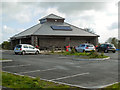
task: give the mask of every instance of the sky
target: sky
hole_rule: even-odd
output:
[[[14,35],[27,29],[39,23],[39,19],[43,17],[52,13],[62,17],[65,18],[65,22],[67,22],[71,24],[84,29],[85,28],[91,28],[96,34],[100,35],[99,40],[100,43],[104,43],[110,37],[114,37],[118,38],[118,2],[103,2],[105,1],[99,2],[88,2],[90,1],[82,2],[76,2],[78,1],[72,2],[49,2],[32,2],[34,1],[28,2],[29,1],[24,2],[20,2],[17,0],[12,1],[14,2],[9,2],[6,0],[4,2],[0,2],[0,21],[3,21],[1,22],[0,23],[0,43],[2,43],[2,42],[10,39],[10,37],[14,36]]]

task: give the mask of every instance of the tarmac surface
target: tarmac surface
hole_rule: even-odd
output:
[[[119,62],[118,57],[119,56],[118,52],[114,53],[105,53],[112,58],[106,60],[92,61],[78,61],[71,59],[74,58],[70,56],[56,55],[45,55],[41,54],[37,55],[15,55],[13,51],[2,51],[2,57],[7,59],[14,60],[11,62],[3,62],[2,65],[2,70],[8,72],[15,73],[13,74],[27,75],[33,77],[39,77],[44,80],[55,82],[68,85],[75,86],[83,88],[90,88],[88,89],[95,88],[102,88],[118,82],[118,66]]]

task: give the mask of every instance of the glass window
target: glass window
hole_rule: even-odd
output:
[[[28,46],[24,46],[24,48],[28,48]]]
[[[33,46],[29,46],[30,49],[34,49],[34,47]]]
[[[85,47],[85,45],[83,44],[81,44],[80,47]]]
[[[110,44],[109,43],[109,47],[114,47],[114,45]]]
[[[104,47],[104,44],[103,44],[101,45],[100,46],[100,47]]]
[[[86,47],[93,47],[93,45],[86,45]]]
[[[21,45],[17,45],[16,48],[21,48]]]

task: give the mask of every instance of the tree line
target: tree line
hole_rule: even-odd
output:
[[[114,46],[118,49],[120,49],[120,40],[116,39],[118,38],[112,37],[114,38],[110,38],[105,42],[109,43],[114,44]]]

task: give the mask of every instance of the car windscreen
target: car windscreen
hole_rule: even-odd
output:
[[[93,45],[86,45],[86,47],[93,47]]]
[[[17,45],[16,48],[21,48],[22,45]]]
[[[85,45],[83,44],[81,44],[80,47],[85,47]]]
[[[115,46],[111,44],[107,45],[110,47],[114,47]]]

